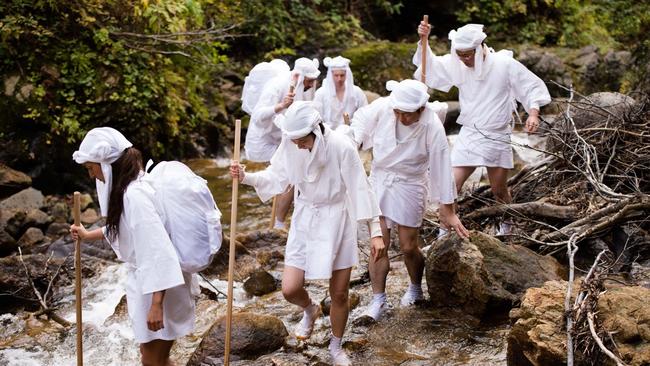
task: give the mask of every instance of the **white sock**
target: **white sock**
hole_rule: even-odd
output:
[[[274,225],[274,228],[283,229],[286,227],[284,222],[276,218]]]
[[[329,349],[330,353],[335,354],[341,349],[341,344],[342,338],[336,337],[335,335],[331,334],[330,344],[329,345]]]
[[[381,293],[379,293],[373,294],[373,297],[372,302],[386,303],[386,293],[384,292]]]

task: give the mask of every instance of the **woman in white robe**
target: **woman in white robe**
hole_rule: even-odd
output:
[[[542,80],[513,58],[512,51],[504,50],[497,52],[483,44],[487,36],[483,31],[483,24],[469,24],[449,33],[452,53],[437,57],[427,45],[426,84],[430,87],[446,92],[453,86],[458,87],[461,112],[457,121],[462,126],[451,155],[454,174],[459,191],[466,180],[478,166],[486,166],[492,191],[498,202],[509,203],[512,199],[506,185],[507,177],[507,170],[513,168],[513,152],[510,144],[513,120],[517,100],[521,103],[529,115],[526,122],[526,130],[533,134],[539,126],[539,111],[541,106],[548,104],[551,100],[548,90]],[[421,63],[422,47],[419,43],[412,62],[418,67],[413,77],[419,79],[421,75]],[[419,35],[429,37],[430,25],[421,23],[418,29]],[[510,223],[503,223],[498,232],[505,235],[510,232]]]
[[[373,149],[370,181],[379,203],[382,214],[381,221],[384,240],[389,247],[391,227],[397,226],[400,246],[411,282],[401,301],[403,307],[424,299],[421,285],[424,267],[424,257],[417,243],[418,234],[427,204],[440,202],[440,221],[442,226],[456,230],[460,236],[466,236],[467,232],[453,210],[456,192],[449,155],[449,149],[441,118],[445,117],[447,106],[443,103],[427,103],[429,97],[426,85],[416,80],[405,80],[401,82],[389,81],[386,88],[391,92],[389,97],[379,98],[369,105],[357,111],[352,121],[351,128],[356,143],[364,149]],[[377,320],[381,317],[386,307],[385,285],[390,261],[385,257],[368,265],[373,287],[373,300],[365,314]]]
[[[106,227],[88,231],[82,226],[71,226],[72,237],[88,241],[100,240],[104,237],[109,241],[117,256],[128,268],[126,287],[127,305],[134,332],[136,342],[140,344],[143,365],[169,365],[169,353],[174,340],[190,333],[194,324],[194,299],[191,292],[192,275],[182,272],[177,254],[159,216],[153,190],[149,184],[143,181],[142,160],[140,153],[119,131],[106,127],[92,129],[83,140],[79,149],[73,155],[74,160],[88,169],[90,177],[96,179],[100,208],[107,221]]]
[[[328,71],[322,87],[317,90],[314,99],[314,104],[318,109],[326,125],[334,130],[339,126],[344,124],[344,114],[347,113],[350,118],[354,115],[355,111],[368,104],[367,99],[364,93],[358,86],[354,85],[353,75],[349,66],[350,60],[341,56],[333,58],[327,57],[323,60],[324,65],[328,67]]]
[[[240,179],[242,183],[252,185],[261,199],[265,201],[274,195],[284,191],[292,184],[295,188],[295,207],[286,247],[282,284],[283,295],[290,302],[303,308],[303,318],[296,328],[295,333],[298,338],[305,339],[311,335],[314,322],[320,313],[320,307],[313,303],[304,287],[304,279],[330,279],[332,338],[330,342],[330,353],[336,365],[349,365],[350,361],[340,346],[348,316],[348,291],[351,269],[358,264],[357,243],[357,221],[369,222],[373,259],[386,254],[379,224],[380,213],[357,151],[347,138],[323,125],[318,111],[308,102],[295,102],[277,123],[286,135],[267,169],[254,173],[245,173],[240,164],[234,162],[231,168],[231,175]]]

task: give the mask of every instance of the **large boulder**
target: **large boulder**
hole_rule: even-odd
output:
[[[12,169],[0,163],[0,198],[7,197],[22,190],[31,186],[32,182],[31,178],[27,175],[21,172]]]
[[[235,243],[235,254],[236,264],[237,264],[233,270],[233,279],[236,281],[244,281],[253,273],[261,270],[261,265],[246,247],[236,240]],[[225,280],[228,278],[229,250],[230,243],[229,238],[225,237],[219,250],[214,257],[210,265],[202,271],[203,274],[216,276],[220,279]]]
[[[44,198],[43,194],[39,191],[35,189],[30,187],[19,192],[7,198],[0,202],[0,210],[19,210],[28,211],[34,209],[40,209],[44,204]]]
[[[508,365],[519,366],[566,365],[566,340],[564,304],[567,288],[567,281],[549,281],[540,288],[532,288],[528,290],[521,301],[521,306],[510,311],[510,317],[513,324],[508,337],[508,349],[507,353]],[[650,365],[650,309],[647,305],[650,300],[650,289],[636,286],[622,286],[618,284],[606,284],[606,291],[599,296],[596,312],[596,323],[602,326],[607,333],[611,335],[616,345],[615,349],[609,340],[604,339],[610,349],[615,351],[627,365]],[[584,360],[578,348],[575,353],[576,363],[581,364],[594,359],[592,354],[588,360]],[[610,359],[601,355],[599,365],[615,365]],[[575,288],[579,288],[577,280]]]
[[[230,347],[232,360],[245,359],[253,360],[259,356],[271,353],[283,346],[288,333],[283,323],[279,318],[268,315],[259,315],[251,313],[237,313],[232,315],[232,329]],[[210,328],[188,362],[186,366],[200,366],[219,365],[223,358],[225,346],[226,317],[221,317]]]
[[[251,274],[249,278],[244,282],[243,286],[246,292],[252,295],[257,296],[262,296],[269,293],[274,292],[277,288],[277,281],[272,275],[267,272],[262,270],[263,271],[257,271]]]
[[[594,125],[595,122],[602,121],[603,124],[614,116],[620,118],[629,112],[636,103],[634,99],[626,95],[615,92],[597,92],[589,95],[585,98],[574,104],[572,108],[571,116],[577,128],[583,128]]]
[[[17,245],[22,248],[23,252],[27,253],[31,252],[32,248],[36,245],[44,241],[45,240],[45,236],[41,230],[37,228],[32,227],[27,229],[27,231],[21,236],[17,242]]]
[[[16,241],[12,236],[3,229],[0,229],[0,257],[6,256],[12,253],[17,250],[17,246]]]
[[[541,286],[545,281],[562,279],[566,275],[564,268],[552,257],[540,255],[524,247],[516,245],[505,245],[497,239],[484,233],[472,231],[468,240],[462,240],[455,234],[437,242],[429,251],[426,260],[426,275],[428,290],[434,306],[459,308],[467,313],[480,318],[487,314],[492,315],[509,311],[527,289],[531,287]]]

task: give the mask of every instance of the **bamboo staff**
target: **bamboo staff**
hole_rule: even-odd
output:
[[[422,50],[421,57],[421,82],[426,83],[426,64],[428,44],[428,38],[425,36],[421,36],[421,46]],[[428,25],[428,15],[424,15],[423,20],[424,24]]]
[[[269,226],[269,230],[271,230],[275,227],[275,223],[277,214],[277,196],[274,196],[273,198],[271,212],[271,218]],[[297,75],[294,75],[294,76],[291,83],[289,87],[289,94],[290,94],[294,93],[297,81]],[[315,88],[315,83],[314,86]]]
[[[230,346],[231,337],[232,315],[233,291],[233,279],[235,260],[235,240],[237,225],[237,215],[238,189],[239,181],[235,176],[233,179],[231,206],[230,237],[228,276],[227,309],[226,330],[224,360],[224,365],[229,366]],[[240,159],[240,140],[241,120],[237,119],[235,127],[235,139],[233,151],[233,160],[238,163]]]
[[[76,308],[76,328],[77,332],[76,343],[77,365],[82,366],[83,362],[82,335],[82,303],[81,272],[81,238],[78,237],[75,243],[75,257],[74,261],[75,273],[75,286]],[[80,226],[80,193],[75,190],[73,197],[73,204],[74,226]]]

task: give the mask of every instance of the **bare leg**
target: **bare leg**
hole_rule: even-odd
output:
[[[157,339],[140,345],[141,356],[142,366],[166,366],[171,364],[169,357],[170,350],[174,342],[173,340],[170,341]]]
[[[330,317],[332,330],[332,334],[337,337],[342,338],[346,325],[348,319],[349,311],[348,291],[351,271],[351,268],[333,271],[330,281],[330,289],[331,302]]]
[[[282,293],[285,299],[291,303],[304,308],[311,304],[311,300],[308,293],[304,288],[304,271],[295,267],[289,266],[285,266],[283,271],[282,282]]]
[[[474,171],[477,167],[453,167],[453,171],[457,192],[460,193],[462,188],[465,182]]]
[[[284,223],[290,208],[293,201],[294,191],[293,186],[289,191],[281,194],[277,195],[277,202],[276,215],[277,213],[276,219]]]
[[[399,241],[401,250],[404,256],[404,261],[412,284],[419,285],[421,284],[424,270],[424,256],[418,245],[418,238],[419,228],[409,227],[400,225],[398,228]]]
[[[510,203],[512,200],[512,198],[507,187],[507,179],[508,169],[499,167],[487,167],[488,176],[493,194],[497,202],[504,203]]]
[[[385,289],[387,276],[390,269],[389,259],[386,251],[384,256],[374,261],[372,257],[370,258],[368,264],[373,293],[375,294],[384,293]],[[384,217],[380,217],[380,222],[384,243],[387,249],[389,248],[390,242],[390,229],[387,228]]]

